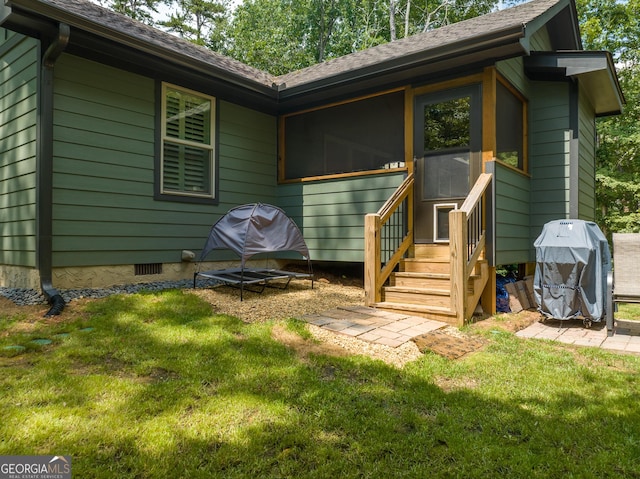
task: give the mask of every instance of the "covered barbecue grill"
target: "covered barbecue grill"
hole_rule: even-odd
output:
[[[542,232],[534,243],[536,250],[536,267],[534,281],[534,296],[540,312],[548,318],[564,320],[571,319],[582,319],[588,328],[592,322],[600,322],[606,316],[607,286],[607,275],[611,269],[611,261],[610,250],[605,236],[595,223],[581,220],[556,220],[545,224]]]

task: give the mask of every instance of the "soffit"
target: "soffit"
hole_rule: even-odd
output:
[[[554,81],[570,79],[577,81],[593,104],[597,117],[621,113],[625,102],[623,93],[620,86],[610,52],[594,51],[548,52],[537,52],[524,59],[525,72],[534,80],[549,80]]]

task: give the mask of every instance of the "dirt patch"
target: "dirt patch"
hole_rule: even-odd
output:
[[[450,392],[460,390],[464,390],[475,389],[478,385],[478,381],[472,378],[453,378],[438,376],[434,378],[437,386],[445,392]]]
[[[483,348],[488,341],[472,333],[476,331],[488,331],[494,329],[500,329],[514,333],[523,329],[541,319],[539,311],[525,310],[518,313],[511,313],[499,314],[495,316],[482,318],[471,324],[469,333],[462,332],[456,328],[447,327],[413,339],[418,348],[422,352],[430,351],[449,359],[457,359]]]
[[[474,323],[469,327],[473,330],[481,330],[502,329],[506,331],[514,333],[523,329],[540,320],[542,316],[538,311],[532,310],[525,310],[518,313],[505,313],[483,319]]]
[[[423,335],[418,337],[413,340],[421,352],[431,351],[448,359],[457,359],[469,353],[475,352],[483,347],[487,342],[479,337],[460,333],[457,328],[447,327]]]
[[[272,337],[281,343],[294,350],[301,360],[306,361],[310,355],[327,355],[339,357],[347,356],[348,352],[343,348],[341,348],[334,344],[328,343],[319,343],[307,340],[295,333],[286,329],[282,326],[276,325],[272,331]]]
[[[24,320],[29,321],[33,321],[41,319],[48,310],[48,305],[24,306],[18,306],[10,300],[0,295],[0,311],[2,312],[2,316],[5,316],[9,318],[14,317],[19,317]]]
[[[74,301],[66,306],[62,314],[54,316],[44,316],[50,309],[50,305],[41,305],[21,306],[17,305],[5,297],[0,296],[0,319],[5,318],[11,318],[15,323],[0,333],[0,337],[5,337],[16,332],[27,333],[34,331],[39,324],[57,324],[87,317],[84,311],[86,303],[91,300],[86,299],[82,299]]]

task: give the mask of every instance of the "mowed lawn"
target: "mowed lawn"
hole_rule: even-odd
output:
[[[248,324],[235,317],[214,314],[209,304],[186,291],[167,292],[117,296],[85,303],[82,314],[61,316],[58,322],[28,322],[24,318],[0,314],[0,455],[70,454],[74,478],[421,478],[640,477],[640,357],[534,340],[523,340],[497,327],[482,333],[487,347],[459,360],[447,360],[430,352],[400,370],[368,357],[303,354],[275,340],[271,330],[284,327],[308,342],[313,341],[304,323],[294,320]],[[51,344],[35,345],[33,339],[48,339]],[[5,346],[24,346],[22,352]]]

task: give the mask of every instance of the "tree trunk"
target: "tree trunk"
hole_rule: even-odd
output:
[[[409,24],[410,16],[411,4],[411,0],[407,0],[405,15],[404,36],[405,38],[409,36]]]
[[[395,13],[396,9],[396,5],[395,0],[389,0],[389,15],[390,35],[390,39],[391,41],[395,41],[397,39],[396,32]]]

